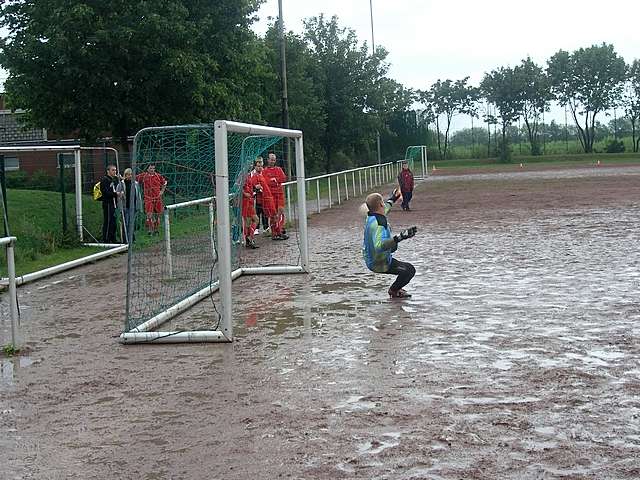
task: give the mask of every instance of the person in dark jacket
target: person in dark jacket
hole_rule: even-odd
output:
[[[124,233],[123,237],[128,244],[131,236],[131,241],[135,240],[135,213],[141,208],[142,202],[140,191],[140,187],[137,181],[133,180],[132,169],[127,167],[124,171],[123,181],[119,182],[116,188],[116,192],[119,197],[119,206],[124,214]],[[129,230],[132,226],[134,227],[129,236]]]
[[[102,206],[103,214],[102,237],[103,243],[111,244],[116,243],[116,205],[117,199],[116,188],[118,184],[117,170],[115,165],[110,164],[107,168],[105,176],[101,179],[100,184]]]
[[[404,211],[410,211],[410,207],[409,204],[412,198],[412,194],[414,187],[414,177],[406,161],[402,161],[402,169],[398,176],[398,180],[399,186],[402,196],[402,202],[401,206]]]

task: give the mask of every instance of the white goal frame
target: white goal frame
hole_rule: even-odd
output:
[[[416,145],[412,146],[408,146],[405,151],[405,160],[408,160],[407,156],[410,149],[415,149],[420,148],[420,158],[422,170],[422,178],[426,178],[428,175],[428,166],[427,149],[427,145]]]
[[[7,152],[52,152],[57,153],[72,152],[74,156],[75,205],[76,211],[76,228],[78,237],[81,243],[90,246],[102,246],[113,247],[117,245],[109,245],[90,243],[84,243],[84,229],[82,199],[82,178],[81,151],[109,151],[115,153],[115,163],[119,174],[119,162],[118,151],[112,147],[83,147],[79,145],[39,146],[36,145],[32,146],[0,146],[0,154]]]
[[[223,120],[219,120],[214,122],[215,162],[215,179],[216,195],[198,200],[165,206],[165,211],[190,204],[215,202],[217,220],[216,231],[218,281],[188,297],[135,328],[120,335],[120,342],[124,344],[145,343],[233,342],[233,320],[232,281],[243,275],[309,273],[309,256],[306,199],[306,186],[304,166],[303,141],[302,131],[241,123]],[[294,144],[296,168],[297,204],[296,212],[299,232],[300,259],[298,265],[275,265],[260,267],[247,267],[231,270],[230,201],[216,201],[221,198],[229,199],[228,138],[229,133],[276,136],[292,139]],[[219,330],[192,331],[151,331],[210,295],[219,290],[220,300],[220,323]],[[170,260],[170,244],[165,247]],[[134,163],[136,154],[136,144],[134,140]],[[215,245],[212,237],[212,248],[215,255]],[[177,126],[174,128],[186,128],[189,126]]]

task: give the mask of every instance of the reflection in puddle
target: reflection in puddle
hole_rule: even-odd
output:
[[[401,432],[390,432],[388,433],[384,433],[381,440],[372,440],[358,445],[358,454],[374,455],[379,453],[386,449],[398,446],[400,443]]]
[[[343,401],[339,403],[335,406],[335,409],[350,411],[357,411],[370,410],[377,407],[378,403],[367,399],[367,397],[363,396],[352,395]]]

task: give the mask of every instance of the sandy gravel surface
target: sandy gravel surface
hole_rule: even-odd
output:
[[[415,295],[409,301],[389,300],[385,291],[393,278],[366,272],[360,256],[362,220],[356,212],[361,199],[310,218],[312,274],[283,277],[243,277],[234,283],[236,340],[233,344],[121,346],[117,341],[124,310],[123,256],[20,287],[19,293],[28,352],[22,357],[0,360],[0,479],[539,479],[640,479],[640,253],[640,166],[432,177],[417,187],[411,212],[393,211],[389,219],[395,229],[417,224],[420,234],[401,244],[396,258],[414,263],[418,273],[408,288]],[[197,324],[214,321],[210,301],[205,301],[176,321]],[[6,294],[1,327],[6,334]]]

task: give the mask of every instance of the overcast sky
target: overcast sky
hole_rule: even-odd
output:
[[[389,52],[388,60],[391,65],[389,76],[409,88],[426,89],[438,79],[459,79],[469,76],[472,85],[478,85],[485,73],[502,66],[515,66],[528,55],[541,66],[545,66],[547,59],[560,49],[570,51],[604,42],[613,44],[617,52],[629,63],[640,56],[640,29],[638,25],[640,10],[640,0],[538,0],[534,2],[518,0],[438,0],[372,0],[374,37],[376,45],[383,45]],[[303,28],[303,19],[324,13],[327,18],[337,14],[340,25],[353,29],[361,41],[371,44],[370,0],[282,0],[285,29],[300,33]],[[253,28],[260,34],[266,28],[269,16],[278,17],[278,0],[267,0],[258,12],[260,20]],[[556,108],[549,116],[560,122],[564,123],[564,109]],[[466,126],[464,119],[459,119],[458,126]]]
[[[548,58],[560,49],[569,51],[605,42],[613,44],[617,52],[629,63],[640,56],[640,0],[538,0],[533,2],[518,0],[372,0],[375,45],[382,45],[389,51],[390,77],[411,88],[426,89],[437,79],[459,79],[469,76],[472,85],[478,85],[485,73],[502,66],[515,66],[528,55],[538,64],[544,66]],[[303,31],[303,19],[324,13],[328,18],[337,14],[340,25],[354,30],[361,41],[371,45],[370,0],[282,0],[286,29],[299,33]],[[278,14],[278,0],[266,0],[258,12],[260,19],[253,27],[261,35]],[[556,107],[548,117],[564,123],[564,110]],[[459,118],[455,126],[460,127],[467,126],[468,119]],[[0,85],[7,73],[0,70]]]

